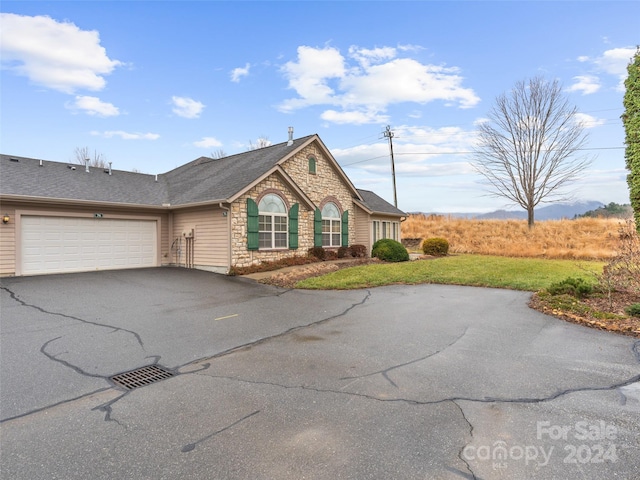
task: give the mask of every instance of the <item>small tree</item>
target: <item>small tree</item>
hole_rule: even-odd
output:
[[[84,165],[88,159],[90,167],[91,166],[102,168],[106,168],[107,164],[106,157],[102,154],[96,152],[95,150],[93,156],[91,156],[88,147],[76,147],[75,152],[75,161],[79,164]]]
[[[587,143],[583,125],[576,121],[577,108],[570,106],[557,81],[548,82],[540,76],[527,81],[518,82],[509,94],[500,94],[488,116],[488,121],[481,123],[478,128],[478,139],[473,156],[473,166],[488,182],[493,195],[506,198],[527,210],[529,228],[534,226],[534,208],[541,202],[561,201],[570,198],[561,192],[564,186],[577,179],[583,170],[591,163],[585,156],[574,156]]]
[[[626,146],[625,155],[626,167],[630,171],[627,180],[629,186],[631,203],[634,213],[636,230],[640,235],[640,48],[639,46],[633,58],[628,67],[628,76],[624,83],[626,89],[623,102],[625,110],[622,116],[622,120],[625,128],[625,142]]]
[[[214,159],[220,159],[226,157],[227,155],[225,151],[221,149],[219,149],[215,151],[210,153],[210,157]]]
[[[263,136],[258,137],[258,138],[255,145],[250,139],[249,144],[249,145],[247,149],[249,151],[255,150],[267,147],[271,145],[271,141],[267,138],[269,137],[263,135]]]

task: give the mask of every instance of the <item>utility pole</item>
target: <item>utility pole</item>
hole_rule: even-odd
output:
[[[394,205],[397,209],[397,194],[396,187],[395,168],[394,159],[393,146],[392,139],[394,135],[394,132],[390,130],[390,126],[388,124],[384,133],[384,136],[389,139],[390,153],[391,160],[392,176],[393,183],[394,201]]]

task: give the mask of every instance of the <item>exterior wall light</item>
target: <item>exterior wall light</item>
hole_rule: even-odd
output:
[[[3,224],[7,224],[9,222],[10,218],[8,214],[4,214],[2,218],[2,222]]]

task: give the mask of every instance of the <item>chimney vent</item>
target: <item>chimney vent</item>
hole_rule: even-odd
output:
[[[108,171],[109,175],[112,175],[112,162],[109,162],[109,167]]]
[[[89,167],[89,159],[87,159],[89,158],[85,159],[85,170],[88,174],[90,172]]]
[[[159,181],[158,180],[158,174],[155,174],[155,182]]]
[[[43,165],[43,161],[41,158],[39,161],[39,166],[42,167]]]
[[[293,144],[293,134],[294,130],[293,127],[290,126],[288,129],[289,138],[287,144],[287,146],[292,146]]]

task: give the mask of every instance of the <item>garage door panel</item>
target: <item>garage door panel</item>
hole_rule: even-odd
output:
[[[28,275],[32,274],[55,273],[128,268],[157,265],[157,250],[156,221],[147,221],[116,219],[99,219],[75,217],[55,217],[22,215],[21,220],[21,239],[22,273]]]

